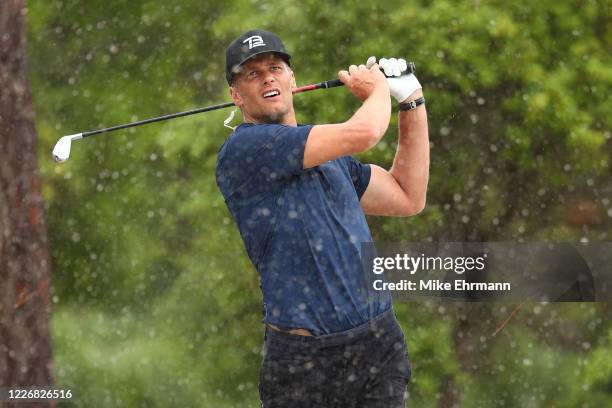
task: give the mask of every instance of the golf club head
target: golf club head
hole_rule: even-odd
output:
[[[73,140],[77,140],[82,138],[82,133],[78,133],[80,134],[69,135],[61,137],[54,147],[52,154],[55,161],[59,163],[64,162],[70,157],[71,144]]]

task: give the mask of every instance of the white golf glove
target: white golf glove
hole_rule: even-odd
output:
[[[401,72],[407,70],[407,62],[403,59],[389,58],[391,59],[381,58],[378,63],[380,67],[388,78],[387,79],[391,94],[399,103],[404,102],[415,90],[423,88],[413,73],[402,75]],[[376,62],[376,57],[372,56],[366,61],[366,67],[369,68]]]

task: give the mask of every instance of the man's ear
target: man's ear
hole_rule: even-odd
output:
[[[238,91],[235,86],[230,86],[229,90],[230,96],[235,105],[239,107],[243,104],[243,101]]]
[[[295,76],[293,71],[291,69],[291,75],[292,79],[291,82],[292,88],[297,88],[297,86]]]

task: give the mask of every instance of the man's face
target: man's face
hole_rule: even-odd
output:
[[[292,101],[292,88],[296,86],[293,72],[280,56],[272,53],[267,53],[255,57],[242,64],[239,72],[234,74],[234,80],[229,92],[235,104],[242,109],[245,121],[257,123],[295,124],[295,116]]]

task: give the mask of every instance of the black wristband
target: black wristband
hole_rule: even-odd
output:
[[[408,111],[416,109],[419,106],[425,104],[425,99],[423,96],[411,101],[399,103],[399,110],[402,111]]]

